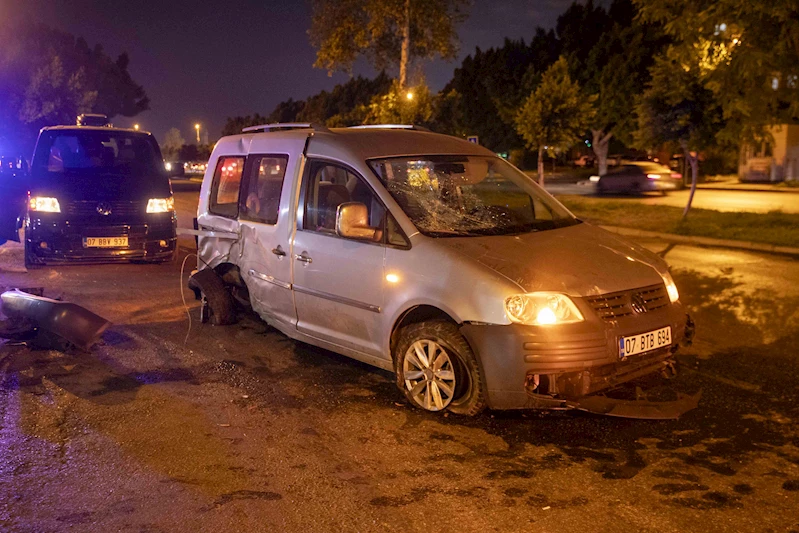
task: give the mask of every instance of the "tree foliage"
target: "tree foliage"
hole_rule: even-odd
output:
[[[544,74],[539,85],[527,98],[516,117],[516,129],[529,147],[538,151],[539,157],[538,166],[539,182],[543,184],[543,151],[569,147],[581,137],[594,115],[593,98],[585,96],[577,83],[569,77],[567,60],[562,56]]]
[[[712,93],[720,105],[726,120],[724,129],[720,131],[720,138],[728,140],[757,139],[764,136],[766,125],[799,121],[799,6],[795,0],[726,0],[717,2],[686,0],[634,0],[644,19],[661,24],[674,41],[668,54],[683,68],[698,69],[699,82]]]
[[[692,176],[691,192],[683,216],[687,216],[694,194],[698,177],[698,155],[699,151],[715,145],[718,132],[724,128],[724,121],[721,107],[712,92],[702,84],[701,74],[697,68],[685,69],[679,59],[665,55],[658,58],[651,70],[652,78],[646,90],[638,100],[636,107],[638,127],[635,133],[635,143],[639,148],[646,149],[665,144],[680,149],[691,166]]]
[[[6,143],[14,142],[19,150],[30,149],[39,129],[44,126],[74,122],[77,115],[86,112],[101,113],[113,117],[118,115],[133,116],[149,108],[149,100],[143,88],[134,81],[128,72],[129,58],[123,53],[114,60],[105,53],[99,44],[91,48],[84,39],[41,25],[32,25],[5,21],[0,24],[0,97],[0,138],[5,138]]]
[[[412,124],[421,125],[426,124],[430,121],[433,114],[434,96],[424,82],[415,84],[413,88],[402,88],[396,80],[387,93],[374,97],[369,107],[363,123],[370,124]]]
[[[174,127],[168,130],[161,145],[162,153],[166,160],[173,160],[177,158],[181,148],[185,143],[185,141],[181,134],[179,129]]]
[[[331,73],[339,70],[351,73],[353,64],[362,55],[378,70],[395,67],[403,69],[407,66],[401,64],[403,40],[407,21],[407,58],[431,59],[437,56],[450,60],[456,56],[459,44],[455,26],[466,18],[469,0],[314,0],[312,24],[309,34],[312,45],[317,49],[317,58],[314,66],[326,69]]]

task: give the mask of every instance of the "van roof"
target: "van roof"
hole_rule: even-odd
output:
[[[495,155],[490,151],[478,145],[459,138],[417,129],[391,127],[381,128],[336,128],[324,129],[308,127],[273,131],[260,131],[224,137],[217,144],[218,150],[239,152],[243,146],[267,144],[269,139],[281,140],[311,137],[308,147],[308,155],[327,156],[344,155],[348,158],[357,158],[363,160],[391,157],[428,154],[487,155]]]

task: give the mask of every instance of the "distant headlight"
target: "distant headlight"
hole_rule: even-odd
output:
[[[679,293],[677,288],[669,272],[661,275],[665,284],[668,294],[671,303],[676,303],[679,299]]]
[[[172,167],[172,163],[168,162],[165,162],[164,167],[165,165],[165,170],[169,172],[170,171],[172,171],[173,165]]]
[[[505,308],[508,318],[515,323],[531,325],[552,325],[584,321],[583,317],[571,299],[567,296],[559,293],[545,292],[537,292],[528,294],[515,295],[506,299]]]
[[[646,177],[651,180],[656,180],[660,179],[661,176],[658,174],[649,173],[651,174],[647,174]]]
[[[61,212],[60,205],[57,199],[52,197],[29,197],[29,208],[31,211],[44,212],[59,213]]]
[[[173,196],[168,198],[153,198],[148,200],[146,212],[149,213],[163,213],[167,212],[174,211],[174,200]]]

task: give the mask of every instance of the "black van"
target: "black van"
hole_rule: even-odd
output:
[[[176,245],[176,217],[171,187],[157,142],[150,133],[102,126],[79,126],[51,126],[41,130],[34,153],[28,183],[27,214],[25,218],[25,265],[29,267],[55,262],[166,261],[173,257]]]

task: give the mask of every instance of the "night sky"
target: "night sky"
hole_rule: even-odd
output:
[[[131,59],[129,70],[134,79],[144,87],[151,100],[150,110],[132,119],[117,116],[113,121],[116,126],[130,126],[135,122],[161,139],[169,128],[177,126],[188,143],[195,139],[194,123],[199,122],[208,129],[211,140],[217,138],[228,116],[270,113],[277,103],[289,98],[302,99],[347,80],[346,74],[327,75],[326,71],[313,68],[315,53],[307,37],[311,14],[310,1],[228,0],[209,1],[163,0],[0,0],[0,18],[24,17],[84,37],[91,47],[99,42],[111,57],[127,51]],[[530,39],[538,25],[549,29],[572,0],[475,0],[469,19],[459,28],[461,51],[459,58],[451,63],[440,61],[424,63],[424,70],[431,88],[439,91],[451,78],[454,68],[478,46],[485,49],[502,45],[505,37]],[[356,65],[355,73],[371,77],[376,73],[364,63]]]

